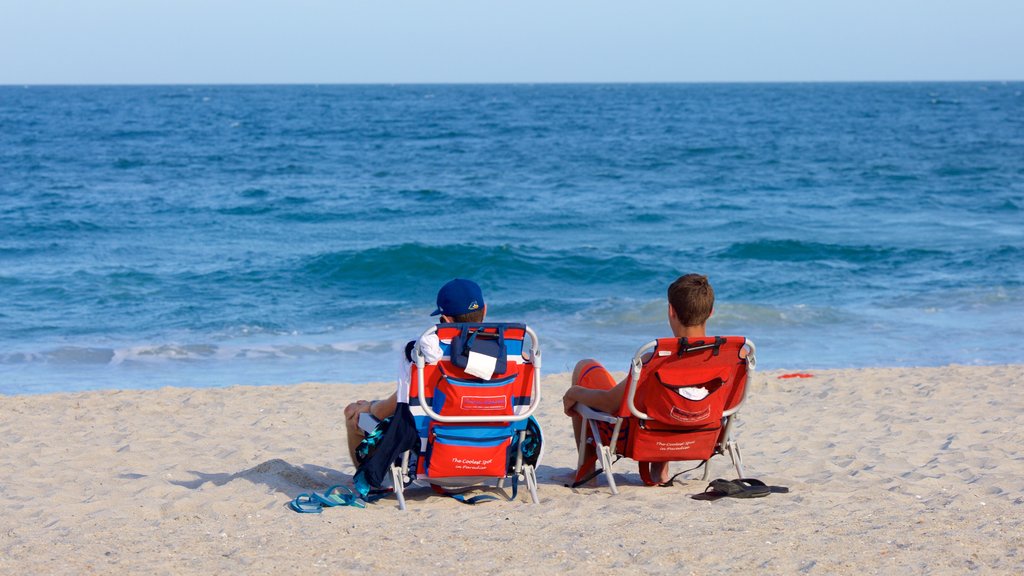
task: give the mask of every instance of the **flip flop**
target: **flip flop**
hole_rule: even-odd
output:
[[[726,497],[743,498],[753,498],[768,496],[771,492],[760,480],[757,485],[748,479],[738,479],[730,481],[722,479],[718,479],[711,482],[709,488],[715,491],[724,493]]]
[[[746,483],[753,486],[765,487],[769,489],[770,493],[788,493],[790,488],[783,486],[770,486],[757,479],[749,478],[741,478],[733,481],[736,482]]]
[[[767,496],[771,493],[770,489],[762,483],[756,484],[747,479],[728,480],[722,479],[716,479],[711,482],[704,492],[693,496],[694,499],[703,500],[716,500],[723,497],[744,498],[757,498]]]
[[[301,513],[321,513],[323,509],[323,505],[319,501],[314,498],[315,495],[304,493],[298,495],[295,499],[290,502],[289,506],[295,511]]]
[[[361,508],[365,508],[365,504],[359,501],[358,497],[353,493],[351,489],[343,485],[334,485],[327,489],[324,494],[311,493],[310,497],[324,507],[347,506],[352,506]]]

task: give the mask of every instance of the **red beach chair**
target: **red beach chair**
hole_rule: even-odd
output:
[[[649,485],[656,484],[649,475],[652,462],[699,461],[704,468],[703,480],[708,479],[708,462],[713,455],[728,453],[739,477],[743,477],[741,454],[733,436],[734,421],[746,395],[748,375],[755,367],[755,345],[742,337],[664,338],[644,344],[633,357],[627,390],[617,414],[607,414],[577,403],[576,410],[583,417],[576,486],[603,472],[613,495],[618,493],[612,471],[613,454],[638,461],[642,480]],[[585,448],[591,442],[595,452],[588,458]],[[601,467],[589,474],[589,469],[598,459]]]
[[[541,429],[532,415],[540,403],[540,349],[537,335],[524,324],[498,323],[440,324],[426,331],[419,340],[436,331],[443,355],[439,362],[427,363],[417,347],[412,353],[415,366],[410,390],[398,390],[399,403],[408,402],[420,439],[419,451],[409,450],[392,466],[393,484],[401,509],[405,510],[404,485],[410,482],[434,486],[435,490],[467,503],[494,497],[485,495],[467,499],[451,490],[496,484],[501,489],[508,480],[512,485],[511,501],[516,497],[519,480],[525,482],[533,502],[538,504],[536,470],[542,447]]]

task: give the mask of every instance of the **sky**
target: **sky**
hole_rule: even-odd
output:
[[[0,0],[0,84],[472,83],[629,82],[912,81],[945,80],[1024,80],[1024,1],[1020,0],[515,0]]]

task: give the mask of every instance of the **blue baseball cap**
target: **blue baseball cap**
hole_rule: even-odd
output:
[[[485,304],[480,286],[471,280],[461,279],[453,279],[444,285],[438,292],[436,301],[437,309],[430,315],[434,316],[442,314],[449,316],[456,316],[468,313],[482,308]]]

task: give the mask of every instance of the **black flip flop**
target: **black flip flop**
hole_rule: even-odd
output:
[[[733,480],[717,479],[712,481],[703,493],[694,495],[692,499],[705,500],[716,500],[723,497],[744,498],[758,498],[767,496],[773,492],[772,488],[755,479],[739,479]]]
[[[709,488],[715,491],[724,493],[724,496],[738,498],[754,498],[767,496],[772,492],[764,484],[758,481],[758,483],[751,482],[750,479],[742,479],[730,480],[718,479],[711,482]]]
[[[749,478],[741,478],[733,481],[734,482],[746,483],[755,486],[767,487],[771,493],[788,493],[790,488],[783,486],[770,486],[757,479]]]

